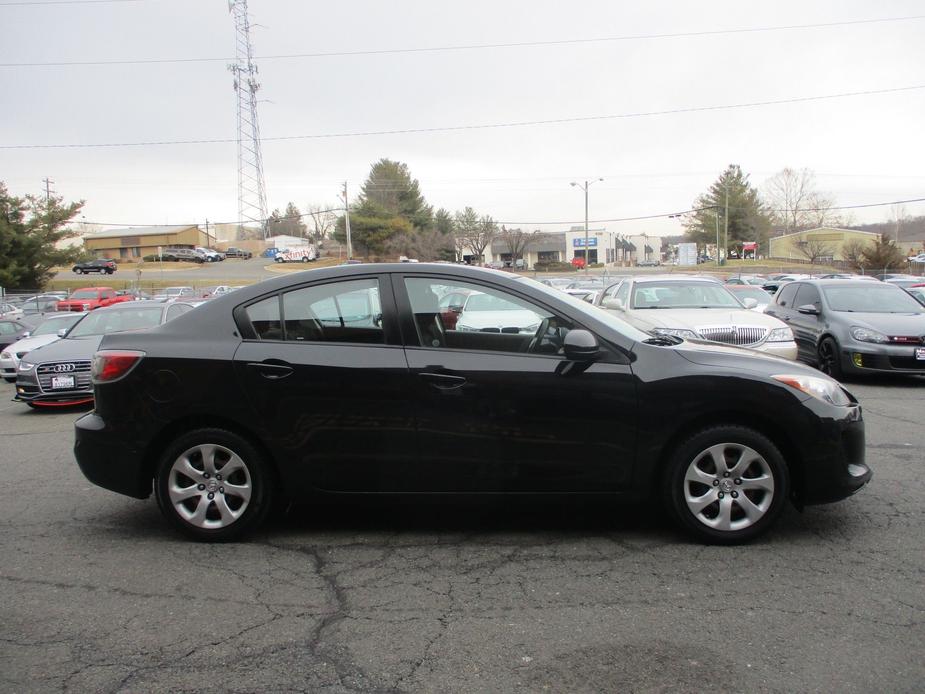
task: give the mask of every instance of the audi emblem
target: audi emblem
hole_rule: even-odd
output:
[[[62,373],[74,371],[76,368],[75,364],[71,363],[66,363],[62,364],[57,364],[53,367],[53,371],[57,373]]]

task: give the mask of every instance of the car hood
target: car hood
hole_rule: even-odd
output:
[[[806,365],[766,353],[742,347],[721,345],[715,343],[693,340],[685,340],[682,344],[675,348],[679,354],[690,362],[702,365],[727,368],[737,371],[745,371],[767,375],[783,374],[796,375],[805,375],[828,378],[819,371]]]
[[[64,338],[31,351],[27,360],[32,363],[40,363],[52,361],[89,360],[97,350],[102,339],[103,335],[96,335],[78,338]]]
[[[634,325],[646,331],[656,328],[676,328],[693,330],[707,326],[748,325],[765,327],[769,329],[785,327],[783,322],[771,316],[759,312],[743,309],[635,309],[624,313]]]
[[[840,318],[843,323],[875,330],[889,336],[925,336],[925,313],[916,314],[908,313],[871,313],[849,312],[833,312]]]
[[[59,340],[58,336],[54,334],[49,334],[25,338],[14,343],[4,350],[14,353],[31,351],[43,346],[50,344]]]

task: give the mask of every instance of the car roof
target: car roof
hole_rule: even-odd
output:
[[[678,281],[682,280],[696,282],[717,284],[721,284],[721,281],[715,278],[701,275],[691,275],[677,273],[673,274],[661,274],[657,275],[633,276],[625,279],[630,279],[638,283],[647,282],[672,281]]]

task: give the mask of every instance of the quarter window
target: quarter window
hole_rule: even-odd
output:
[[[258,338],[262,340],[283,340],[282,326],[279,305],[279,297],[275,295],[247,307],[246,314]]]
[[[776,299],[777,304],[783,307],[791,306],[797,290],[800,285],[796,283],[788,284],[779,289],[779,293]]]

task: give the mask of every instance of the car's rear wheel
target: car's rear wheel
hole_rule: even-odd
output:
[[[307,256],[303,256],[301,260],[304,264],[305,263],[309,262],[309,258]]]
[[[738,426],[719,426],[702,431],[688,440],[675,451],[666,470],[664,490],[670,510],[683,527],[701,540],[715,544],[734,544],[749,540],[766,531],[782,513],[789,491],[789,472],[782,455],[772,441],[754,429]]]
[[[168,520],[188,536],[201,541],[233,541],[257,527],[265,518],[272,502],[273,480],[267,463],[250,442],[232,432],[215,428],[193,430],[176,439],[160,460],[155,477],[155,489],[158,505]]]
[[[844,375],[839,347],[833,338],[827,337],[820,342],[818,349],[819,370],[837,380],[841,380]]]

